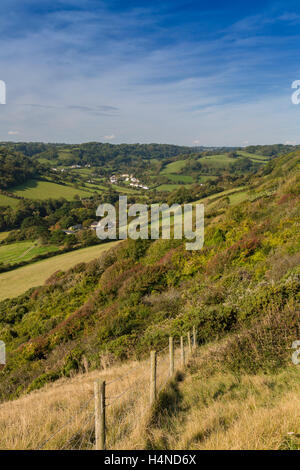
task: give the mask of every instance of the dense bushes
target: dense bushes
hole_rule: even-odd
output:
[[[28,179],[34,177],[38,175],[38,170],[39,166],[36,162],[32,162],[31,160],[20,153],[12,151],[7,149],[2,146],[0,149],[0,186],[2,189],[6,189],[12,186],[23,183]]]

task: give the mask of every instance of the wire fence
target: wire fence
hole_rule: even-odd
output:
[[[144,369],[140,376],[136,377],[136,367],[132,366],[129,373],[124,374],[108,382],[98,379],[94,382],[94,395],[84,402],[77,411],[46,439],[39,444],[36,450],[41,450],[47,448],[55,448],[61,450],[86,450],[90,449],[102,450],[113,447],[122,436],[125,428],[127,435],[130,430],[129,422],[122,426],[122,421],[126,421],[126,414],[134,412],[135,420],[131,424],[131,428],[135,427],[134,422],[143,418],[156,401],[159,394],[174,375],[176,371],[185,367],[197,345],[196,330],[194,326],[192,335],[188,331],[185,342],[183,336],[169,337],[169,344],[160,350],[151,352],[148,372]],[[121,390],[113,394],[109,388],[113,385]],[[145,406],[145,395],[149,391],[149,406]],[[137,410],[137,402],[138,398],[142,398],[139,414]],[[108,428],[110,432],[109,439],[107,439]],[[110,414],[106,415],[108,410]]]

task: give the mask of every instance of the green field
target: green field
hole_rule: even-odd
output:
[[[94,171],[94,169],[92,168],[81,168],[77,169],[73,169],[71,170],[73,174],[78,174],[84,176],[90,176]]]
[[[167,165],[166,166],[160,173],[161,174],[165,174],[176,173],[178,172],[186,165],[187,161],[188,160],[177,160],[179,161],[172,162]]]
[[[198,160],[201,164],[206,164],[207,166],[220,169],[221,168],[228,168],[230,164],[235,162],[236,160],[235,158],[231,158],[226,154],[220,154],[216,155],[208,156],[203,157]]]
[[[5,232],[0,232],[0,242],[2,241],[8,236],[9,232],[7,231]]]
[[[179,184],[163,184],[155,188],[158,191],[172,191],[181,187],[183,186]]]
[[[108,188],[104,186],[99,183],[85,183],[85,187],[92,190],[93,191],[108,190]]]
[[[204,183],[208,181],[212,181],[217,179],[219,177],[212,175],[200,175],[198,179],[199,184],[200,183]]]
[[[219,199],[224,196],[228,196],[232,195],[236,193],[241,193],[242,191],[246,193],[248,189],[244,187],[238,187],[236,188],[228,189],[222,192],[213,194],[209,196],[199,200],[193,202],[193,204],[197,204],[201,203],[207,205]]]
[[[0,194],[0,207],[3,206],[7,207],[5,206],[16,207],[18,205],[19,201],[20,200],[10,197]]]
[[[130,194],[136,194],[136,192],[142,190],[139,188],[135,189],[131,189],[131,187],[125,187],[119,186],[115,184],[112,184],[111,187],[116,191],[119,193]],[[105,189],[107,189],[106,187]]]
[[[55,251],[59,248],[55,245],[39,246],[36,242],[28,241],[24,241],[11,244],[0,246],[0,263],[9,264],[13,264],[18,263],[23,261],[27,261],[33,258],[38,255],[54,251]]]
[[[36,160],[40,163],[53,166],[57,165],[57,161],[56,159],[54,160],[50,160],[44,157],[40,157]]]
[[[92,193],[86,191],[69,186],[65,186],[57,184],[52,182],[46,181],[34,180],[32,179],[21,185],[10,189],[10,192],[22,197],[30,199],[45,199],[54,198],[52,199],[64,198],[68,200],[72,200],[76,194],[81,197],[90,197]]]
[[[59,162],[60,161],[63,163],[64,160],[68,160],[71,157],[73,157],[73,153],[72,153],[71,149],[61,149],[63,150],[59,150],[58,154],[59,158]]]
[[[168,179],[174,182],[175,183],[179,182],[188,183],[192,183],[193,181],[193,177],[189,175],[173,174],[168,174]]]
[[[56,270],[67,270],[81,262],[88,262],[100,256],[103,252],[116,245],[120,241],[113,241],[115,242],[106,243],[78,250],[60,255],[44,260],[4,273],[0,273],[0,300],[17,296],[23,293],[32,287],[42,285]]]
[[[237,151],[237,154],[243,157],[246,157],[252,160],[252,161],[264,163],[264,162],[268,162],[270,159],[270,157],[257,154],[247,153],[249,152],[243,151]]]

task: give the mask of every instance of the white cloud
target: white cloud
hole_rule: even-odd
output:
[[[103,6],[101,14],[91,11],[59,11],[51,13],[34,27],[21,20],[19,34],[5,37],[3,31],[0,57],[2,68],[1,77],[8,83],[10,100],[0,116],[0,139],[4,140],[8,133],[12,138],[20,132],[8,130],[20,128],[27,141],[78,142],[94,141],[98,139],[100,129],[107,133],[103,138],[114,142],[160,142],[189,145],[237,145],[251,143],[270,143],[298,139],[299,108],[292,109],[289,86],[296,75],[297,61],[290,60],[297,47],[298,33],[293,39],[255,34],[255,29],[265,23],[266,17],[251,17],[223,31],[216,31],[216,37],[198,42],[181,36],[176,42],[158,43],[163,32],[160,26],[154,35],[143,37],[140,31],[141,24],[159,21],[159,16],[152,16],[135,9],[121,15],[112,13]],[[1,31],[5,27],[18,32],[18,27],[9,23],[9,14],[0,17]],[[168,39],[176,31],[171,29],[168,33]],[[118,136],[110,134],[116,128]],[[70,3],[80,0],[64,0]],[[287,58],[290,64],[287,70]]]
[[[20,132],[16,130],[14,131],[15,130],[10,130],[9,132],[8,130],[8,135],[18,135],[19,133]]]
[[[111,135],[106,135],[105,134],[104,139],[108,140],[112,140],[116,138],[117,137],[113,134]]]

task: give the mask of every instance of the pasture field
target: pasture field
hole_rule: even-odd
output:
[[[40,199],[40,200],[52,198],[54,199],[63,198],[67,200],[72,200],[76,194],[81,197],[90,197],[91,193],[90,192],[75,188],[70,186],[66,186],[47,181],[34,180],[32,179],[23,184],[10,189],[10,192],[22,197],[30,199]]]
[[[181,187],[183,186],[179,184],[163,184],[155,188],[158,191],[172,191]]]
[[[48,159],[44,157],[41,157],[37,158],[37,160],[39,163],[50,165],[53,167],[53,166],[57,165],[58,161],[57,159],[51,160]]]
[[[59,159],[60,161],[64,161],[64,160],[68,159],[73,156],[73,154],[71,150],[72,149],[61,149],[63,150],[59,150],[58,153]]]
[[[217,155],[207,156],[198,159],[199,162],[213,168],[228,168],[230,164],[235,162],[237,160],[234,158],[227,157],[229,156],[225,154],[215,154]]]
[[[180,182],[187,183],[192,183],[193,181],[193,177],[189,175],[173,174],[167,174],[168,178],[175,183],[182,183]]]
[[[89,176],[94,172],[94,168],[81,168],[77,169],[71,169],[72,173],[77,174],[84,176]]]
[[[7,195],[0,194],[0,207],[3,206],[8,207],[6,206],[15,207],[18,205],[19,201],[20,200],[11,197],[5,196]]]
[[[1,246],[0,247],[0,263],[8,264],[14,264],[23,261],[27,261],[38,255],[54,251],[55,251],[59,248],[55,245],[39,246],[36,242],[30,241],[23,241]]]
[[[270,159],[270,157],[257,154],[247,153],[249,152],[243,151],[237,151],[237,154],[243,157],[247,157],[253,161],[258,162],[263,162],[261,163],[268,162]]]
[[[8,236],[9,232],[10,231],[5,231],[7,232],[0,232],[0,242],[2,241]]]
[[[198,178],[198,182],[200,183],[204,183],[208,181],[212,180],[212,181],[217,179],[218,177],[219,176],[209,175],[200,175]]]
[[[224,196],[228,196],[232,195],[236,193],[241,193],[239,192],[244,191],[245,193],[249,190],[247,188],[243,187],[238,187],[236,188],[228,189],[219,193],[215,193],[209,196],[199,200],[193,202],[193,204],[200,203],[206,204],[207,205],[213,202],[217,199],[219,199]]]
[[[98,191],[102,190],[107,191],[108,189],[108,188],[100,184],[96,183],[85,183],[85,187],[93,191]]]
[[[7,272],[0,274],[0,300],[7,298],[12,298],[22,294],[32,287],[42,285],[55,271],[62,270],[67,270],[81,262],[88,262],[100,256],[103,252],[116,245],[120,241],[114,241],[112,242],[81,249],[60,255],[44,260]]]
[[[139,192],[140,190],[140,188],[135,189],[131,189],[131,187],[125,187],[119,186],[115,184],[111,184],[111,187],[116,191],[119,193],[130,194],[136,194],[138,190]],[[106,188],[105,188],[106,190],[108,189]]]
[[[160,173],[161,174],[167,174],[176,173],[178,172],[186,165],[187,161],[188,160],[177,160],[179,161],[172,162],[167,165],[163,169]]]

